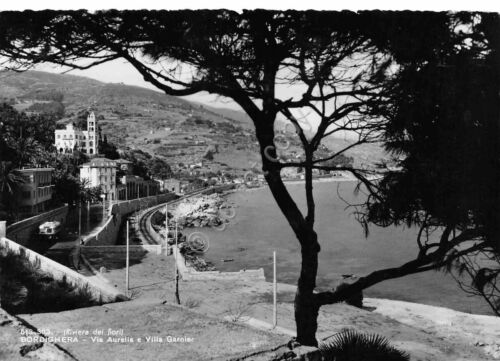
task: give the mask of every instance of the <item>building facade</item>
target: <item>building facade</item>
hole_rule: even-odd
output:
[[[22,169],[18,170],[23,174],[26,182],[21,185],[19,203],[19,213],[24,216],[35,215],[43,212],[49,209],[49,204],[52,199],[54,185],[52,183],[52,176],[53,168],[31,168],[27,169]]]
[[[177,179],[169,178],[171,179],[157,180],[158,184],[159,182],[160,191],[164,192],[181,193],[181,181]]]
[[[68,123],[65,129],[55,129],[55,147],[59,153],[72,153],[75,149],[83,152],[90,156],[94,156],[98,154],[98,140],[97,121],[94,113],[92,111],[87,118],[87,130],[82,130],[78,128],[72,123]]]
[[[121,171],[124,174],[132,174],[132,162],[125,159],[116,159],[115,161],[117,164],[117,170]]]
[[[93,158],[87,163],[82,164],[80,167],[80,180],[86,182],[87,187],[100,187],[104,195],[106,200],[110,200],[112,201],[117,199],[116,194],[116,171],[117,165],[115,161],[105,158]]]
[[[120,178],[120,184],[118,190],[118,200],[128,200],[156,195],[159,193],[160,188],[159,183],[153,180],[146,180],[139,176],[133,175],[125,175]]]

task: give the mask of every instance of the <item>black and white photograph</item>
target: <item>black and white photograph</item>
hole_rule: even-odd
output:
[[[0,5],[0,361],[166,361],[477,361],[500,360],[500,5],[444,2],[441,7],[380,4],[269,2],[163,4],[147,0],[140,2],[65,2]]]

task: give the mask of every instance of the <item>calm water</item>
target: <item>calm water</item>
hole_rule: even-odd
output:
[[[350,202],[358,200],[353,194],[354,184],[350,182],[341,183],[317,183],[314,187],[317,211],[316,228],[322,248],[319,258],[318,287],[325,288],[331,286],[331,279],[339,278],[343,274],[352,274],[363,275],[377,269],[398,266],[414,258],[417,252],[416,229],[371,227],[368,239],[364,235],[363,230],[352,214],[352,209],[346,209],[346,203],[339,198],[337,191],[346,200]],[[245,268],[264,267],[268,281],[272,273],[272,251],[277,250],[277,258],[278,282],[295,284],[298,277],[300,262],[300,255],[298,242],[267,188],[263,188],[233,193],[229,198],[229,202],[236,206],[236,215],[224,231],[209,229],[203,230],[210,239],[210,248],[206,255],[206,259],[212,261],[220,270],[233,271]],[[366,296],[402,300],[447,307],[466,312],[492,314],[487,305],[480,297],[471,297],[464,294],[449,275],[433,271],[384,282],[365,291]],[[305,209],[304,185],[299,184],[287,185],[302,210]],[[234,261],[222,262],[230,259]]]

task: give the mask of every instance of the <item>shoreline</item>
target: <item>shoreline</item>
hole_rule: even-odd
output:
[[[500,324],[498,317],[469,314],[443,307],[379,298],[364,298],[364,309],[360,309],[341,303],[323,306],[319,314],[317,339],[322,340],[342,331],[346,327],[368,333],[377,333],[390,339],[392,344],[410,353],[413,359],[445,361],[488,360],[498,351],[500,336]],[[265,326],[272,323],[272,283],[261,279],[242,276],[233,278],[215,277],[208,279],[183,279],[179,286],[182,305],[206,316],[247,324],[251,328],[270,331],[274,335],[284,335],[283,330],[295,331],[293,299],[296,289],[295,285],[277,282],[278,300],[278,323],[279,329],[267,330]],[[173,255],[166,257],[148,254],[140,262],[132,264],[134,289],[140,290],[133,299],[140,304],[146,300],[156,299],[158,303],[174,302],[174,280],[172,276],[176,259],[182,264],[181,258]],[[105,276],[118,287],[124,287],[124,269],[111,269]],[[235,275],[239,272],[231,272]]]
[[[313,183],[335,183],[340,182],[338,183],[349,182],[355,182],[359,179],[348,177],[325,177],[323,178],[313,178]],[[248,186],[244,184],[240,184],[238,188],[237,188],[232,191],[250,191],[262,189],[268,187],[267,183],[263,182],[262,184],[255,186]],[[282,181],[286,185],[301,185],[305,183],[305,179],[287,179]]]
[[[468,311],[466,307],[462,307],[453,303],[438,302],[428,299],[422,299],[410,297],[408,298],[403,297],[399,298],[389,297],[395,301],[415,303],[431,307],[441,307],[458,312],[461,312],[465,314],[491,316],[491,310],[475,309]],[[223,273],[223,274],[227,272],[234,274],[243,271],[254,270],[251,260],[249,265],[243,263],[235,265],[237,267],[225,267],[214,261],[213,256],[204,254],[199,256],[199,257],[208,261],[212,261],[216,271]],[[229,201],[228,196],[237,193],[234,191],[242,191],[245,193],[254,189],[261,189],[264,187],[254,188],[241,187],[223,195],[225,202]],[[320,183],[347,182],[353,179],[325,178],[325,179],[314,180]],[[365,298],[370,298],[370,293],[372,293],[374,297],[395,296],[391,293],[386,295],[379,292],[373,293],[369,291],[365,293]],[[287,279],[286,284],[292,287],[295,287],[295,280]],[[198,230],[205,233],[204,227],[198,228],[191,228],[192,233]],[[229,219],[227,224],[230,228],[235,220],[233,219]],[[291,184],[301,184],[304,180],[299,180],[297,181],[292,181]],[[206,231],[214,231],[213,227],[207,227]],[[266,282],[272,281],[269,278],[269,274],[267,272]],[[270,271],[268,268],[266,272]]]

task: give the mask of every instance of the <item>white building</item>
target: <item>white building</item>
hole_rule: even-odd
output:
[[[72,153],[76,149],[80,150],[90,156],[98,154],[98,141],[97,122],[93,112],[88,115],[87,122],[87,130],[85,131],[75,127],[73,123],[68,123],[65,129],[55,129],[55,147],[59,153]]]
[[[117,199],[116,194],[116,169],[117,165],[115,161],[105,158],[93,158],[87,163],[82,164],[80,167],[80,180],[86,181],[88,187],[100,187],[107,200],[113,200]]]

